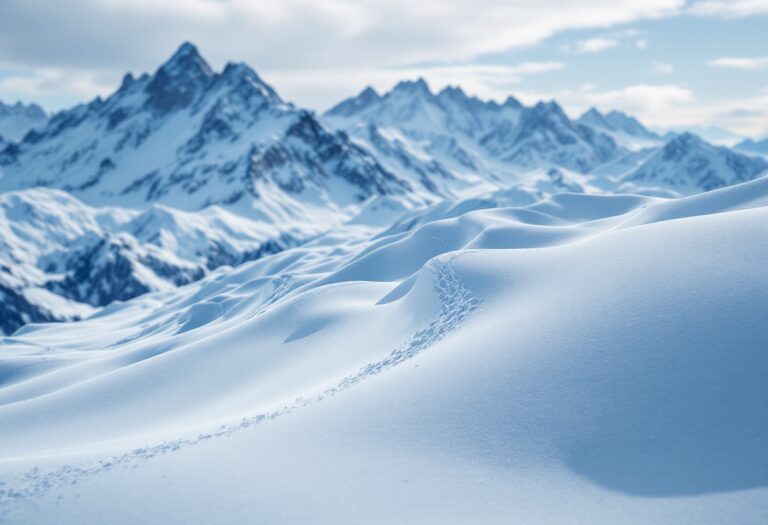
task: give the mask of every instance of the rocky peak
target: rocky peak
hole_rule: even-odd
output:
[[[331,108],[326,114],[333,117],[348,117],[368,108],[381,101],[382,96],[376,91],[372,87],[368,86],[361,93],[354,97],[343,101]]]
[[[418,95],[430,97],[433,96],[426,81],[422,78],[419,78],[414,81],[408,80],[399,82],[392,90],[389,94],[399,94]]]
[[[263,97],[274,103],[280,103],[282,101],[277,93],[272,87],[262,80],[256,72],[245,63],[237,63],[229,62],[225,67],[220,76],[220,80],[235,89],[242,92],[250,92],[255,90],[261,93]]]
[[[690,132],[685,132],[673,137],[670,141],[666,143],[663,149],[663,156],[665,161],[671,161],[680,160],[691,152],[694,148],[702,146],[705,144],[702,139]]]
[[[147,105],[156,112],[160,114],[165,114],[180,108],[189,106],[205,88],[210,82],[214,75],[210,66],[202,57],[195,46],[189,43],[184,43],[174,54],[170,59],[159,68],[146,88],[148,94]]]

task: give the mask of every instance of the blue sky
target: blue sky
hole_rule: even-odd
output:
[[[435,90],[451,83],[481,97],[501,99],[512,94],[528,104],[540,99],[556,99],[574,116],[591,106],[628,111],[656,129],[717,127],[742,136],[768,135],[768,0],[379,0],[284,0],[280,2],[257,0],[4,0],[0,5],[0,101],[34,101],[53,111],[113,91],[125,71],[153,71],[183,40],[193,41],[216,68],[231,60],[248,62],[287,99],[319,111],[370,84],[385,91],[401,78],[425,77]]]

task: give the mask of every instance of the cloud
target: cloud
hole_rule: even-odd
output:
[[[708,65],[715,67],[731,68],[749,70],[757,70],[765,68],[768,68],[768,57],[724,57],[709,61]]]
[[[719,101],[703,101],[698,99],[693,91],[684,86],[673,84],[639,84],[613,90],[600,90],[593,85],[585,85],[575,90],[563,90],[548,92],[519,92],[515,94],[524,102],[530,104],[542,99],[554,99],[561,103],[571,115],[575,116],[593,106],[603,111],[616,109],[624,111],[639,118],[644,124],[661,129],[678,129],[694,127],[720,127],[742,136],[758,136],[765,132],[765,124],[768,120],[768,90],[753,97]]]
[[[668,63],[656,61],[651,63],[651,68],[652,72],[660,74],[668,75],[674,73],[675,69],[673,65]]]
[[[602,37],[596,37],[576,42],[573,48],[573,51],[579,53],[594,53],[617,47],[619,44],[618,40],[612,38]]]
[[[731,18],[762,14],[768,13],[768,0],[704,0],[693,3],[688,9],[687,13],[700,16],[719,16]]]
[[[378,69],[367,69],[353,68],[342,70],[276,72],[273,76],[274,83],[280,87],[280,91],[302,98],[306,96],[304,90],[312,89],[314,98],[322,102],[317,107],[326,108],[340,101],[339,92],[346,96],[359,91],[369,85],[383,92],[392,88],[398,82],[405,79],[425,78],[433,91],[437,91],[447,86],[460,86],[469,93],[485,99],[505,100],[526,77],[559,71],[565,67],[564,62],[551,62],[524,62],[513,65],[483,64],[468,64],[426,67],[413,67]]]
[[[635,48],[640,49],[645,49],[648,45],[647,39],[641,37],[644,33],[635,29],[630,29],[623,31],[609,33],[578,41],[571,45],[566,45],[561,48],[561,51],[578,53],[582,54],[587,53],[596,53],[619,47],[623,42],[631,40]]]
[[[126,0],[3,0],[3,15],[0,19],[0,60],[39,66],[84,66],[108,68],[118,65],[138,68],[157,63],[166,56],[183,40],[193,40],[217,61],[235,58],[248,61],[258,68],[281,69],[372,65],[387,67],[423,62],[465,61],[482,54],[535,44],[558,32],[571,29],[597,28],[676,13],[686,0],[549,0],[519,0],[512,2],[501,0],[366,0],[284,0],[277,2],[258,0]]]
[[[45,98],[53,101],[55,105],[69,105],[89,99],[96,95],[106,95],[115,90],[116,86],[111,80],[91,71],[69,70],[63,70],[55,68],[40,68],[30,72],[13,72],[0,78],[0,92],[3,100],[39,100]]]

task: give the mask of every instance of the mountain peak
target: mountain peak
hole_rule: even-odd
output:
[[[739,150],[763,154],[768,153],[768,137],[761,140],[746,139],[736,144],[735,148]]]
[[[158,69],[152,80],[147,86],[149,97],[147,103],[158,113],[165,114],[181,107],[185,107],[192,103],[209,82],[214,75],[213,70],[200,54],[195,46],[188,42],[184,42],[169,60]]]
[[[373,104],[381,100],[382,96],[374,89],[370,86],[368,86],[356,96],[345,100],[339,103],[327,111],[325,115],[340,117],[347,117],[367,108]]]
[[[439,92],[438,96],[442,95],[445,96],[449,96],[459,98],[468,98],[464,91],[463,91],[461,87],[457,86],[446,86]]]
[[[363,98],[366,99],[375,98],[379,98],[380,96],[376,90],[370,86],[367,86],[358,96]]]
[[[514,97],[510,95],[507,98],[503,103],[502,105],[503,107],[518,108],[518,109],[523,107],[523,105],[519,100]]]
[[[432,94],[426,81],[421,77],[414,81],[410,80],[401,81],[393,88],[392,93],[397,93],[419,94],[431,96]]]
[[[237,85],[239,89],[244,89],[248,90],[254,88],[261,92],[264,97],[273,102],[282,102],[276,91],[259,77],[255,70],[245,63],[240,62],[238,63],[230,62],[226,64],[220,78],[234,86]]]
[[[663,156],[666,161],[677,161],[688,155],[692,149],[707,145],[700,137],[690,132],[686,131],[675,136],[664,145],[663,150]]]
[[[703,141],[699,136],[689,131],[685,131],[679,134],[678,134],[671,139],[669,143],[691,144],[698,143],[702,143]]]
[[[184,42],[171,57],[171,58],[162,65],[160,69],[170,73],[183,71],[192,70],[202,73],[209,77],[213,72],[209,65],[199,52],[196,46],[189,42]]]
[[[598,119],[603,120],[604,116],[601,112],[594,107],[592,107],[584,113],[580,118],[580,120],[583,119]]]
[[[552,100],[553,101],[541,101],[536,104],[532,109],[533,113],[539,115],[543,115],[547,114],[556,116],[561,119],[569,120],[560,105],[556,101]]]

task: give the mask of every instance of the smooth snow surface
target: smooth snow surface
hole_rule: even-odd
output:
[[[768,177],[680,200],[628,195],[560,194],[536,203],[516,202],[514,192],[445,203],[403,219],[373,238],[352,226],[228,271],[217,271],[195,283],[108,306],[85,322],[28,325],[1,341],[0,378],[0,521],[13,524],[154,523],[580,523],[765,524],[768,514]]]

